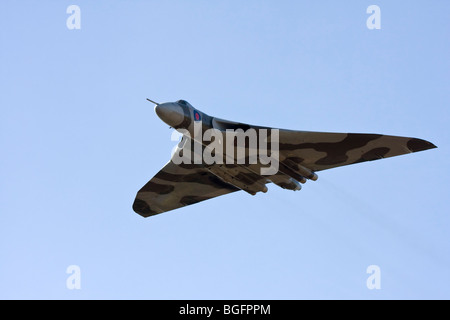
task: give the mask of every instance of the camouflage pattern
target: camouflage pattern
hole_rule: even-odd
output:
[[[260,175],[261,163],[251,164],[247,161],[243,164],[207,164],[203,162],[199,164],[187,163],[176,164],[171,160],[138,192],[132,209],[142,216],[147,217],[241,190],[253,195],[267,190],[266,184],[273,183],[285,189],[301,190],[300,184],[317,178],[316,172],[337,167],[396,156],[436,148],[432,143],[421,139],[375,134],[333,133],[298,131],[279,129],[279,170],[275,175],[266,176]],[[178,130],[185,129],[194,137],[194,113],[201,120],[203,133],[212,127],[222,131],[229,129],[258,130],[270,128],[239,123],[211,117],[195,109],[187,102],[181,100],[177,102],[158,105],[155,109],[159,117]],[[177,118],[179,123],[170,123],[170,116],[163,115],[161,109],[166,108],[183,115]],[[188,137],[183,137],[174,154],[186,156],[186,149],[182,150],[184,143],[191,142]],[[191,159],[193,159],[195,151],[195,141],[191,146]],[[268,146],[272,144],[270,133],[267,138]],[[246,158],[250,152],[247,146]],[[201,146],[203,152],[207,144]]]

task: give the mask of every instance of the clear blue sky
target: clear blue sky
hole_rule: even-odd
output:
[[[449,120],[450,82],[449,1],[182,1],[2,1],[0,5],[0,150],[0,298],[77,299],[336,299],[450,299]],[[249,123],[297,130],[379,133],[423,138],[434,143],[439,149],[320,172],[318,182],[308,182],[300,192],[290,192],[269,184],[269,193],[251,196],[242,191],[144,220],[130,209],[137,191],[168,161],[175,142],[170,140],[171,131],[156,115],[146,97],[162,102],[183,99],[210,115]],[[70,30],[66,27],[67,7],[76,3],[81,9],[81,30]],[[66,289],[66,267],[77,264],[81,271],[81,290]],[[373,3],[381,7],[381,30],[368,30],[366,8]],[[369,290],[366,285],[368,265],[378,265],[381,270],[381,290]]]

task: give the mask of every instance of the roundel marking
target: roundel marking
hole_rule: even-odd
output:
[[[197,121],[201,121],[201,116],[199,112],[195,110],[194,111],[194,120]]]

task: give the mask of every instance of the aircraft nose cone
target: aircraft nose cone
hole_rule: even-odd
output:
[[[161,109],[160,105],[155,105],[154,109],[156,114],[161,118],[162,112],[162,107]]]
[[[175,127],[181,124],[184,120],[184,114],[183,110],[179,105],[171,103],[167,103],[169,104],[160,104],[155,106],[155,111],[159,118],[165,122],[167,124],[172,127]]]

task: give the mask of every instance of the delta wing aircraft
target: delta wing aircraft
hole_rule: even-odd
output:
[[[157,103],[147,98],[147,100],[155,104],[155,112],[165,123],[183,134],[182,138],[175,150],[170,161],[146,184],[138,192],[132,209],[141,216],[147,217],[241,190],[253,195],[259,192],[267,192],[266,184],[272,183],[282,188],[292,190],[300,190],[302,184],[309,180],[316,181],[318,177],[316,172],[337,167],[396,156],[436,148],[434,144],[421,139],[377,134],[339,133],[298,131],[270,128],[225,120],[210,116],[198,110],[184,100],[166,103]]]

